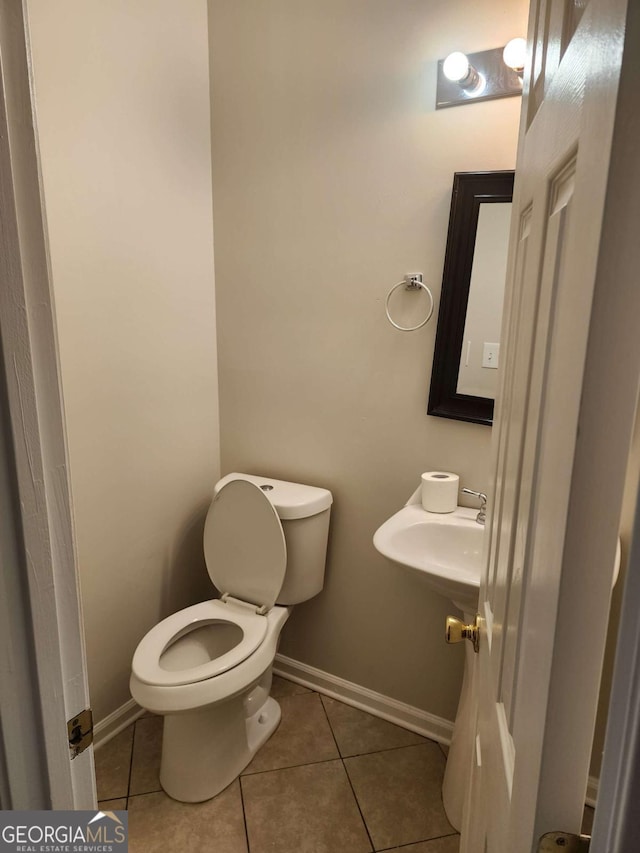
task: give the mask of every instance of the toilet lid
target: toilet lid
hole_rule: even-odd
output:
[[[284,581],[287,555],[284,534],[278,514],[266,495],[256,484],[242,479],[228,481],[216,494],[207,515],[204,532],[204,553],[209,576],[220,593],[227,593],[246,602],[270,608],[274,605]]]

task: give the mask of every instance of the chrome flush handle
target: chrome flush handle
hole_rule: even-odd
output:
[[[476,497],[482,502],[476,520],[479,524],[484,525],[486,520],[486,511],[488,498],[486,494],[481,492],[475,491],[464,487],[461,492]]]

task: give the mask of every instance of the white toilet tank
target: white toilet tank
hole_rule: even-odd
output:
[[[323,589],[330,511],[333,495],[326,489],[249,474],[231,473],[219,481],[215,487],[215,493],[230,480],[243,479],[258,485],[266,494],[277,512],[282,524],[287,548],[287,562],[284,582],[276,601],[277,605],[293,605],[312,598]]]

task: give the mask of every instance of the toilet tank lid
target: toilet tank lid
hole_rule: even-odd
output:
[[[214,491],[215,495],[228,482],[235,479],[244,479],[261,487],[277,512],[281,520],[301,519],[315,515],[329,508],[332,503],[332,493],[326,489],[257,475],[238,473],[229,473],[216,484]]]

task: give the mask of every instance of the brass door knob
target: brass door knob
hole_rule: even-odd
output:
[[[465,639],[471,640],[475,653],[479,652],[479,635],[477,623],[477,617],[473,624],[467,625],[456,617],[448,616],[446,620],[446,629],[445,636],[446,642],[451,644],[460,642]]]

